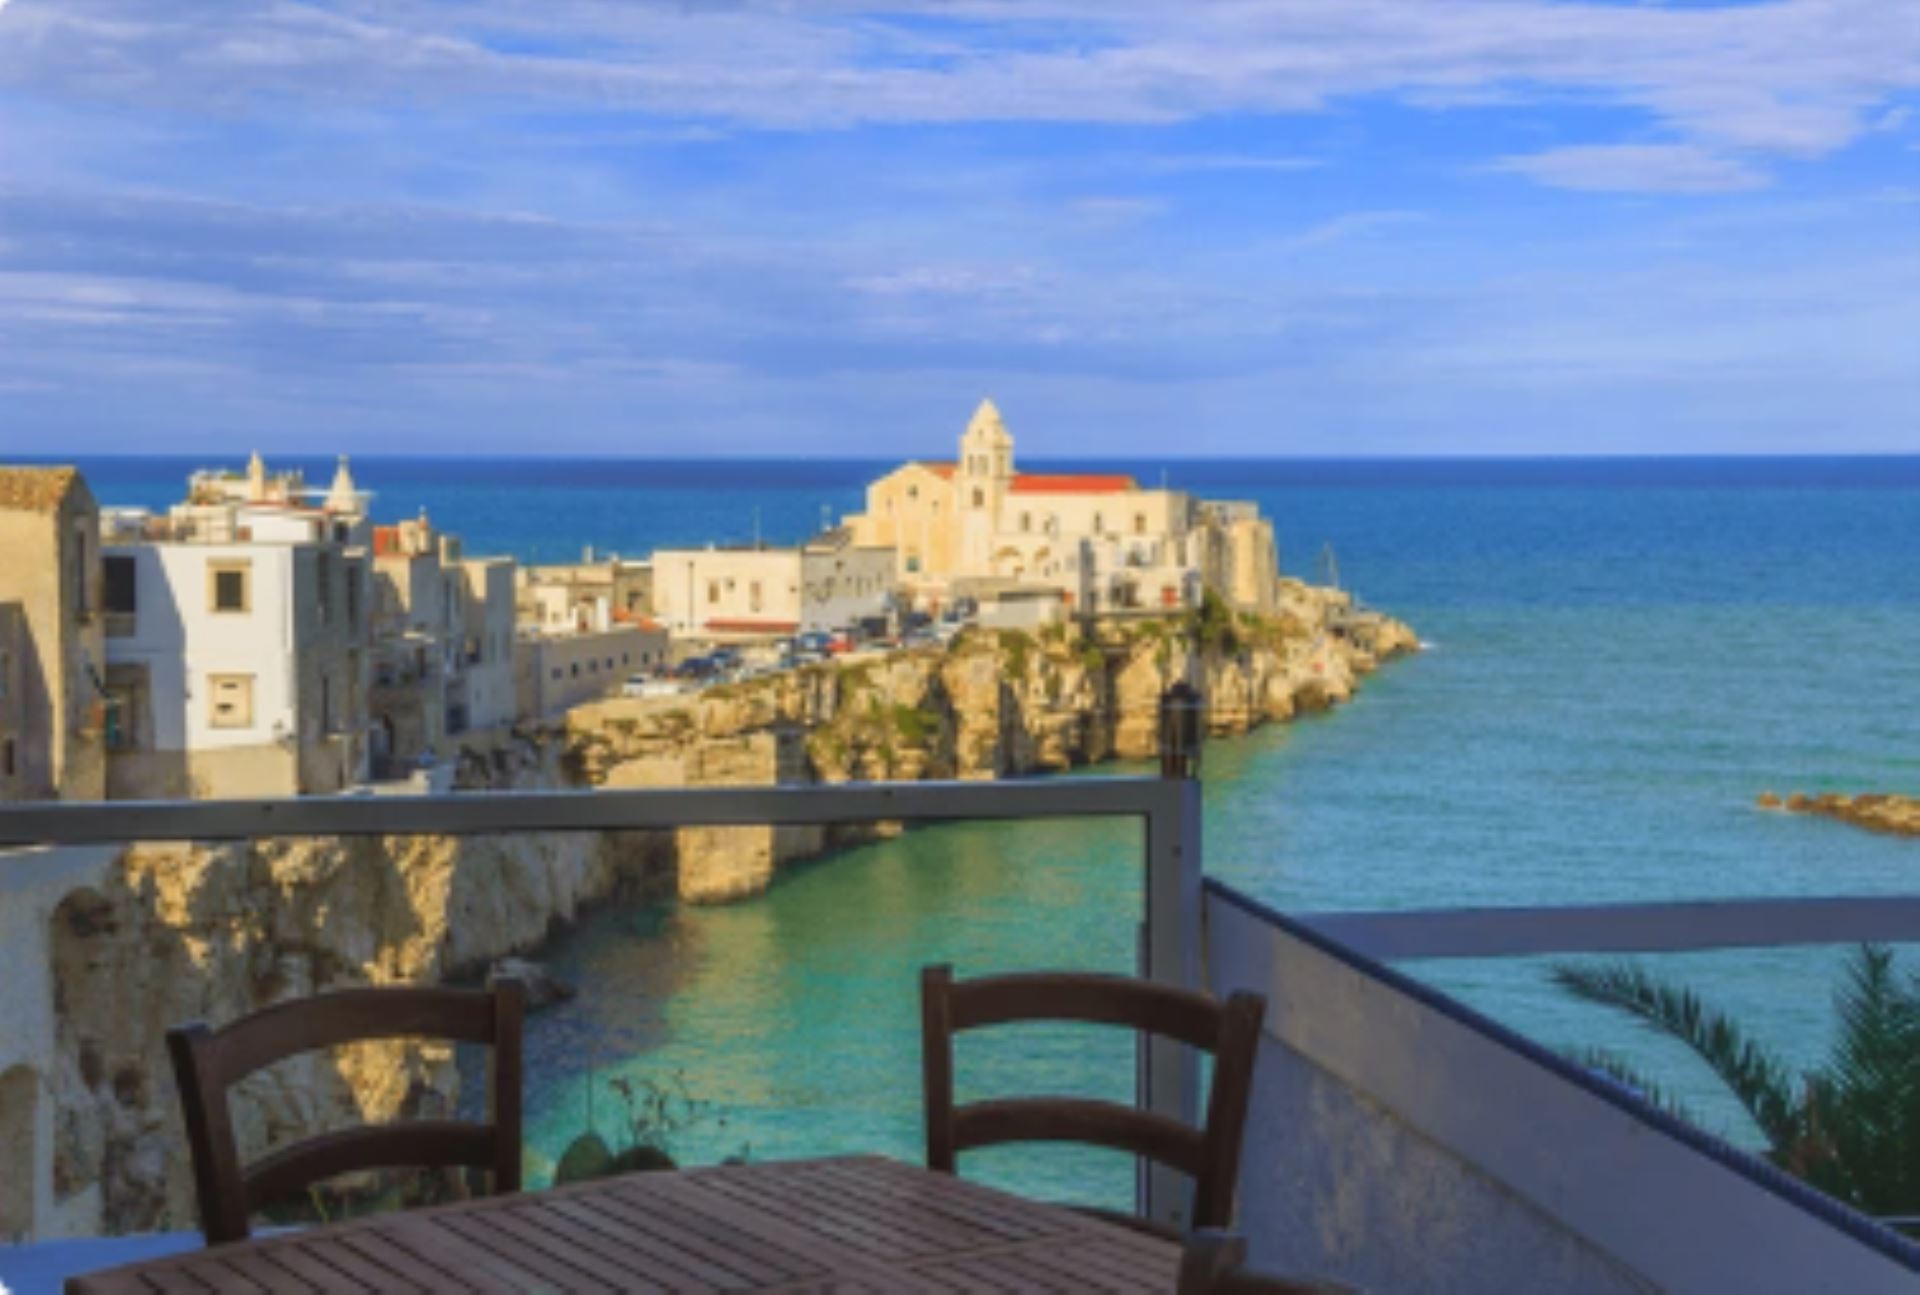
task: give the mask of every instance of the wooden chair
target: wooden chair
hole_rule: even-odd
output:
[[[488,1170],[493,1193],[518,1192],[521,1180],[523,984],[503,977],[485,991],[416,987],[350,989],[274,1005],[216,1031],[201,1022],[170,1029],[167,1040],[189,1140],[202,1229],[209,1246],[246,1239],[252,1213],[333,1175],[372,1168],[466,1166]],[[227,1098],[227,1088],[264,1066],[291,1055],[352,1042],[413,1036],[430,1037],[490,1046],[489,1119],[485,1124],[450,1120],[421,1120],[331,1132],[279,1150],[245,1167],[240,1164]]]
[[[1009,1142],[1063,1141],[1087,1143],[1132,1152],[1185,1173],[1194,1181],[1192,1227],[1225,1227],[1231,1222],[1242,1138],[1266,999],[1250,992],[1236,993],[1224,1004],[1206,995],[1122,977],[1092,974],[1023,974],[954,981],[949,965],[922,969],[924,1084],[929,1168],[952,1174],[959,1151]],[[956,1032],[1006,1023],[1051,1020],[1122,1026],[1174,1039],[1214,1054],[1213,1076],[1204,1125],[1199,1130],[1157,1114],[1109,1102],[1062,1097],[999,1099],[954,1106],[952,1039]],[[1092,1210],[1165,1236],[1166,1230],[1131,1217]]]
[[[1183,1252],[1175,1295],[1365,1295],[1359,1288],[1323,1279],[1305,1279],[1259,1274],[1244,1266],[1247,1247],[1244,1238],[1219,1230],[1206,1230],[1196,1233]]]

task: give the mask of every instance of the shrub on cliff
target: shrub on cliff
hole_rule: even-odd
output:
[[[1188,634],[1192,640],[1208,650],[1228,654],[1238,651],[1241,641],[1241,630],[1233,610],[1212,588],[1203,590],[1201,603],[1188,614]]]

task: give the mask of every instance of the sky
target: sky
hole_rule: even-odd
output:
[[[0,0],[0,453],[220,452],[884,456],[947,452],[980,397],[993,396],[1026,456],[1920,452],[1920,0],[1783,0],[1735,4],[1519,0],[939,0],[652,3],[647,0]]]

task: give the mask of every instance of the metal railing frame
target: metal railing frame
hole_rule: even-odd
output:
[[[305,836],[476,835],[534,831],[622,831],[735,826],[816,826],[887,821],[914,823],[1075,818],[1130,818],[1142,822],[1145,871],[1139,974],[1162,983],[1195,990],[1203,987],[1200,945],[1201,865],[1200,784],[1192,778],[1089,777],[985,782],[928,782],[640,790],[554,791],[177,802],[46,802],[0,805],[0,848],[180,841],[223,841]],[[1191,1049],[1165,1040],[1144,1041],[1137,1078],[1141,1107],[1191,1124],[1198,1121],[1199,1062]],[[1184,1211],[1186,1183],[1178,1174],[1148,1166],[1138,1176],[1139,1208],[1153,1219],[1176,1224]]]

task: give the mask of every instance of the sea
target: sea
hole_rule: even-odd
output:
[[[1275,525],[1287,573],[1340,584],[1413,625],[1428,649],[1371,677],[1355,702],[1330,714],[1209,744],[1205,757],[1205,870],[1279,908],[1300,912],[1761,896],[1910,894],[1920,887],[1920,844],[1755,808],[1762,791],[1920,790],[1920,457],[1192,461],[1044,465],[1132,470],[1143,482],[1256,502]],[[546,953],[580,994],[530,1024],[529,1115],[536,1179],[589,1127],[615,1144],[637,1133],[664,1141],[683,1163],[857,1151],[920,1154],[917,969],[941,960],[966,973],[1029,967],[1130,968],[1141,905],[1138,830],[1117,824],[1045,823],[930,827],[790,869],[764,897],[729,907],[603,908]],[[353,463],[381,521],[427,513],[471,551],[545,562],[753,537],[790,542],[861,506],[864,485],[891,464],[853,461],[368,459]],[[1549,959],[1413,963],[1404,968],[1551,1047],[1618,1049],[1719,1134],[1752,1142],[1743,1114],[1684,1051],[1553,987]],[[1661,955],[1647,965],[1703,994],[1796,1065],[1816,1064],[1832,1039],[1832,1001],[1847,949]],[[1023,1029],[961,1042],[961,1093],[1071,1091],[1123,1097],[1131,1082],[1128,1042],[1089,1031]],[[1061,1197],[1123,1201],[1130,1184],[1124,1160],[1098,1152],[1047,1149],[980,1153],[981,1177]],[[193,464],[179,459],[88,459],[81,463],[102,503],[166,505]],[[317,460],[292,465],[324,484],[333,463]]]

